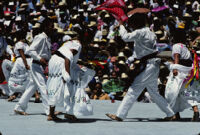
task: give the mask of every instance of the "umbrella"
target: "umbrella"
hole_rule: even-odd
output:
[[[112,79],[108,81],[108,82],[103,85],[103,89],[104,91],[109,93],[112,92],[119,92],[123,91],[125,84],[125,82],[118,79]]]
[[[160,6],[158,7],[157,7],[153,9],[152,8],[152,12],[159,12],[164,10],[168,8],[168,6]]]
[[[132,10],[127,13],[127,14],[129,17],[136,13],[146,13],[150,12],[150,10],[146,8],[136,8]]]

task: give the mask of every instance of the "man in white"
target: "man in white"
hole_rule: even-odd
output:
[[[133,55],[135,59],[139,59],[141,60],[145,58],[146,65],[142,63],[143,68],[144,67],[143,71],[140,72],[133,81],[133,82],[129,88],[127,93],[119,107],[116,115],[112,114],[105,114],[111,119],[119,121],[123,121],[126,117],[130,108],[131,108],[133,104],[144,89],[147,88],[147,90],[154,101],[162,111],[166,113],[167,117],[166,116],[166,120],[174,120],[175,118],[174,113],[170,107],[167,102],[158,92],[157,80],[158,80],[159,69],[160,59],[155,57],[153,54],[156,54],[157,51],[155,46],[156,40],[156,36],[153,32],[152,33],[148,27],[145,27],[146,23],[146,14],[136,13],[130,18],[129,17],[129,22],[131,22],[131,24],[129,23],[134,30],[133,32],[128,33],[125,28],[122,24],[124,22],[120,22],[120,25],[119,32],[123,40],[127,42],[133,42],[134,40],[134,48]]]
[[[0,25],[0,83],[1,83],[6,79],[7,81],[8,77],[7,71],[8,71],[6,67],[8,66],[5,66],[9,63],[10,65],[10,60],[6,59],[5,58],[4,56],[5,52],[9,54],[11,57],[12,60],[13,58],[13,54],[14,54],[10,47],[8,45],[6,41],[6,38],[4,36],[5,28],[4,30],[4,26],[1,22]],[[0,89],[2,89],[4,94],[8,95],[9,94],[9,90],[7,84],[3,85],[0,85]]]
[[[51,44],[48,38],[52,33],[53,23],[51,19],[46,18],[43,22],[41,26],[41,29],[44,31],[36,36],[35,37],[29,49],[28,51],[27,49],[27,54],[29,54],[33,59],[30,72],[31,72],[30,81],[28,85],[26,90],[19,101],[15,107],[15,113],[22,115],[27,115],[26,111],[28,102],[31,97],[37,89],[40,91],[42,97],[42,101],[44,106],[44,109],[47,116],[49,114],[48,99],[46,83],[46,78],[43,72],[43,66],[46,66],[48,63],[48,61],[51,57]]]

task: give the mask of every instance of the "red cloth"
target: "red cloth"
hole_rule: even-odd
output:
[[[98,11],[98,8],[103,7],[111,8],[115,7],[126,8],[126,6],[124,0],[107,0],[107,1],[103,3],[103,4],[98,7],[97,8]]]
[[[103,4],[96,8],[96,10],[105,10],[112,14],[112,15],[118,20],[126,21],[128,18],[126,14],[124,13],[124,9],[126,9],[126,6],[123,0],[107,0],[107,1],[103,3]]]

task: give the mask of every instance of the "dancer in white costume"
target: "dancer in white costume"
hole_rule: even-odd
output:
[[[26,90],[23,94],[19,101],[15,107],[15,113],[22,115],[27,115],[27,113],[25,112],[27,108],[28,102],[31,97],[37,89],[40,91],[44,108],[46,116],[47,114],[48,116],[49,112],[48,99],[46,83],[46,78],[43,72],[43,66],[46,66],[48,63],[49,58],[50,60],[51,54],[51,44],[48,37],[49,36],[52,34],[53,30],[53,21],[47,18],[42,22],[41,27],[41,28],[43,32],[34,37],[34,39],[31,45],[30,46],[29,50],[27,50],[27,52],[33,59],[32,64],[30,68],[31,75],[29,83]]]
[[[7,70],[8,72],[7,68],[6,70],[7,64],[9,64],[9,60],[7,58],[6,60],[5,52],[9,54],[11,57],[12,60],[13,58],[14,54],[12,50],[8,45],[6,41],[5,34],[5,28],[3,23],[1,21],[0,23],[0,83],[4,82],[5,80],[7,81],[8,77]],[[1,86],[0,84],[0,88],[2,91],[3,95],[9,95],[10,92],[9,91],[8,85],[6,84],[2,84]]]
[[[119,32],[123,40],[127,42],[133,42],[134,40],[134,46],[133,57],[131,58],[139,59],[144,62],[140,63],[143,65],[139,68],[144,68],[143,71],[140,71],[140,74],[136,76],[128,90],[127,95],[123,98],[122,102],[119,107],[116,115],[112,114],[106,114],[108,117],[114,120],[121,121],[126,118],[128,112],[134,103],[145,88],[147,88],[147,90],[154,101],[158,106],[167,116],[165,120],[174,120],[175,118],[174,112],[172,110],[167,102],[158,92],[158,87],[157,83],[159,71],[160,60],[159,58],[155,58],[156,52],[157,51],[155,47],[156,40],[156,36],[153,32],[152,33],[148,27],[145,27],[146,23],[146,15],[144,14],[136,13],[129,18],[129,23],[134,30],[133,32],[128,33],[124,27],[122,22],[120,22],[120,27]],[[143,61],[142,59],[147,59]],[[146,65],[144,64],[146,61]]]
[[[49,99],[50,111],[49,115],[47,120],[59,120],[54,113],[55,109],[55,106],[59,105],[63,105],[66,104],[67,99],[66,98],[68,94],[69,96],[69,89],[67,84],[70,82],[71,78],[71,76],[70,78],[72,72],[71,69],[73,65],[73,58],[81,49],[81,45],[79,44],[75,44],[71,43],[74,41],[68,41],[65,46],[64,44],[52,57],[49,62],[49,74],[47,83],[47,87]]]
[[[199,117],[199,113],[197,105],[199,104],[195,98],[192,98],[191,94],[189,99],[185,94],[182,94],[191,88],[194,90],[194,86],[189,86],[186,90],[184,81],[190,72],[192,68],[192,59],[190,51],[188,49],[184,43],[186,42],[186,34],[183,29],[177,29],[174,35],[174,43],[175,43],[172,48],[172,57],[174,61],[174,63],[169,66],[169,68],[171,71],[169,76],[168,81],[166,85],[165,96],[168,102],[173,110],[176,114],[177,121],[179,118],[180,120],[180,116],[179,112],[181,112],[185,109],[189,107],[192,107],[194,112],[193,121],[198,121]],[[192,85],[196,85],[196,83],[195,83]]]
[[[12,69],[10,75],[8,82],[8,86],[10,91],[11,91],[10,96],[11,96],[8,101],[11,101],[15,99],[16,97],[15,92],[24,92],[27,84],[28,84],[30,76],[29,74],[30,66],[32,61],[31,57],[27,54],[27,50],[29,49],[28,43],[27,45],[24,40],[26,36],[26,32],[22,31],[18,31],[16,35],[17,39],[17,43],[15,45],[14,51],[16,58],[16,60]]]

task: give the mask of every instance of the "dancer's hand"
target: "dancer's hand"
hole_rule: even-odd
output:
[[[44,58],[42,58],[41,57],[40,62],[42,65],[47,65],[48,64]]]
[[[173,69],[173,75],[176,76],[178,75],[178,70],[177,69]]]
[[[25,68],[28,70],[30,70],[30,66],[29,65],[25,65]]]
[[[119,20],[118,19],[119,25],[123,25],[125,23],[123,21]]]

